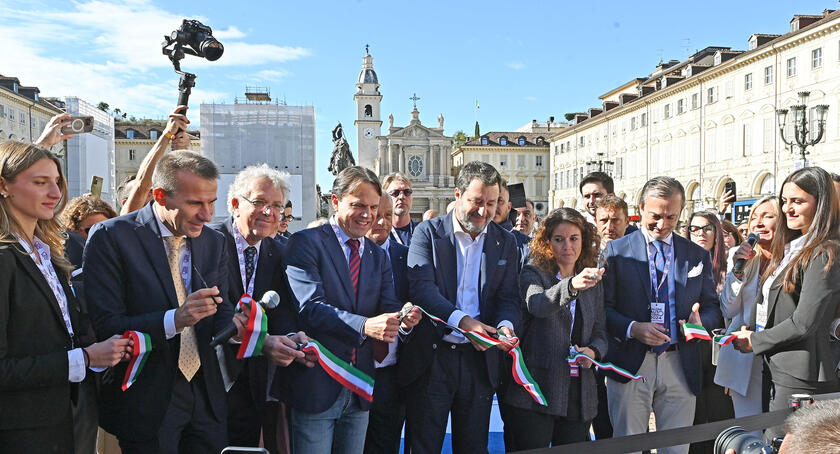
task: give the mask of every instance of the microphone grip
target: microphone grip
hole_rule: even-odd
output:
[[[211,348],[226,342],[237,333],[237,327],[232,323],[224,329],[215,335],[210,344]]]
[[[742,273],[746,263],[746,258],[741,258],[736,260],[732,269],[732,273],[736,275]],[[754,233],[750,233],[748,237],[747,241],[750,246],[754,246],[757,242],[759,236]]]

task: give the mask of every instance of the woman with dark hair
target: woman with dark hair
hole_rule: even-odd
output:
[[[775,234],[779,216],[778,202],[775,196],[767,196],[755,202],[750,211],[747,230],[759,236],[755,247],[746,242],[730,250],[730,264],[742,259],[747,261],[741,272],[728,271],[720,297],[721,310],[725,318],[731,319],[727,334],[737,331],[750,320],[758,297],[760,285],[760,276],[767,268],[772,257],[770,247]],[[728,389],[733,405],[735,417],[743,417],[757,414],[762,411],[762,362],[760,357],[750,353],[741,353],[734,349],[733,345],[729,344],[720,348],[715,383]],[[760,430],[755,435],[760,436]]]
[[[75,396],[88,368],[110,367],[120,361],[130,350],[129,341],[118,336],[82,348],[79,342],[79,307],[72,287],[68,285],[71,266],[63,256],[63,228],[56,218],[66,202],[66,184],[59,159],[44,148],[18,142],[0,142],[0,396],[0,451],[12,453],[74,453],[73,419],[71,411],[71,396]]]
[[[731,400],[725,393],[724,388],[714,383],[715,367],[712,363],[712,347],[710,342],[700,342],[700,348],[702,371],[702,392],[697,396],[694,421],[695,425],[718,421],[734,417],[734,412]],[[689,239],[710,252],[712,261],[712,272],[717,291],[720,292],[726,271],[727,247],[724,242],[723,228],[716,214],[710,211],[700,211],[692,213],[688,220],[688,227]],[[697,443],[691,443],[689,453],[713,452],[713,441],[708,441]]]
[[[510,424],[508,451],[531,449],[588,440],[589,426],[598,409],[596,379],[591,362],[584,359],[577,365],[570,366],[566,359],[571,353],[581,352],[596,360],[605,356],[608,346],[601,279],[605,270],[596,268],[599,239],[595,229],[577,210],[560,208],[553,211],[544,219],[529,246],[531,253],[530,264],[524,266],[520,275],[520,293],[527,311],[524,315],[520,339],[524,358],[533,377],[544,393],[548,406],[539,405],[519,385],[511,384],[502,396]]]
[[[757,305],[751,316],[750,329],[743,327],[734,343],[737,350],[762,355],[769,370],[772,382],[769,407],[771,411],[789,407],[788,398],[796,393],[817,394],[836,391],[838,387],[835,362],[829,342],[829,326],[835,316],[840,296],[840,266],[835,262],[840,245],[838,195],[833,189],[831,177],[825,170],[815,167],[807,167],[794,172],[785,179],[779,199],[781,214],[771,246],[772,259],[763,274]],[[770,439],[783,433],[779,426],[767,429],[766,436]]]
[[[731,222],[727,220],[722,220],[721,223],[723,235],[723,240],[727,253],[730,248],[736,247],[745,241],[745,238],[740,233],[738,228]]]

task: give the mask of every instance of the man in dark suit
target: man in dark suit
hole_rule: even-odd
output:
[[[227,268],[218,264],[228,262],[223,236],[203,225],[211,219],[216,198],[218,170],[211,161],[194,152],[178,151],[163,156],[153,175],[154,201],[138,211],[97,224],[89,236],[84,255],[86,292],[94,328],[100,340],[132,329],[151,336],[152,349],[146,356],[145,365],[135,383],[125,391],[120,390],[126,366],[118,365],[102,383],[100,405],[100,426],[118,437],[123,453],[217,453],[227,445],[225,392],[217,358],[209,343],[213,334],[232,324],[233,312],[228,297]]]
[[[355,166],[343,170],[333,182],[332,201],[335,214],[327,224],[295,233],[289,240],[286,254],[288,258],[287,273],[293,296],[299,307],[299,327],[342,360],[352,364],[366,374],[374,375],[374,357],[388,352],[387,344],[374,345],[376,341],[395,342],[400,324],[397,315],[403,304],[395,296],[391,266],[385,251],[364,236],[370,229],[377,214],[381,193],[378,179],[370,170]],[[272,395],[283,398],[291,408],[292,450],[296,453],[357,453],[363,451],[370,404],[337,382],[322,367],[306,368],[293,363],[284,374],[275,376]],[[404,318],[403,329],[411,328]]]
[[[493,222],[501,177],[490,164],[474,161],[464,165],[457,178],[455,191],[456,205],[451,213],[422,223],[417,227],[409,249],[409,282],[412,301],[433,315],[465,330],[493,334],[499,331],[511,337],[520,318],[518,287],[518,258],[516,242],[513,236]],[[418,453],[440,453],[445,435],[448,415],[452,415],[453,452],[486,452],[492,399],[499,380],[501,350],[472,343],[459,334],[448,332],[441,325],[423,331],[421,323],[403,347],[400,356],[406,360],[406,367],[400,378],[412,383],[407,405],[407,422],[412,431],[411,450]]]
[[[611,338],[607,360],[631,372],[643,375],[647,381],[635,381],[610,373],[607,383],[608,403],[615,437],[646,432],[651,410],[656,414],[657,431],[692,425],[696,398],[701,390],[700,349],[696,343],[685,341],[680,325],[686,321],[702,325],[708,330],[720,327],[722,322],[709,254],[705,250],[673,232],[684,205],[684,189],[678,181],[669,177],[656,177],[644,184],[639,202],[642,230],[608,242],[606,249],[607,262],[604,283],[607,327]],[[660,448],[663,453],[687,453],[688,445]]]
[[[405,419],[405,401],[403,393],[397,382],[398,341],[390,344],[388,353],[382,361],[375,361],[376,374],[375,379],[374,398],[370,412],[365,447],[365,454],[388,453],[398,454],[402,429]],[[393,202],[391,196],[383,192],[375,221],[371,229],[366,236],[388,253],[390,260],[397,298],[404,304],[408,302],[409,296],[407,269],[408,248],[390,239],[393,214]],[[419,316],[418,310],[408,316]]]
[[[513,229],[512,223],[510,219],[510,213],[512,209],[512,204],[510,200],[510,193],[507,187],[507,182],[503,179],[500,185],[500,191],[495,214],[493,221],[503,228],[513,234],[517,244],[517,248],[519,252],[519,264],[520,269],[526,263],[528,252],[528,248],[531,238],[527,235]]]
[[[239,345],[231,345],[223,347],[228,406],[227,424],[229,443],[236,446],[259,447],[261,428],[267,439],[275,433],[275,428],[267,426],[278,412],[277,404],[265,405],[268,382],[268,377],[273,375],[275,365],[286,367],[294,360],[305,361],[304,353],[296,349],[297,343],[305,344],[308,340],[304,333],[296,333],[296,310],[292,310],[283,260],[283,245],[271,238],[275,233],[278,218],[283,216],[284,204],[289,191],[286,175],[264,164],[245,168],[236,177],[230,187],[227,198],[231,218],[210,226],[224,235],[228,254],[228,301],[234,305],[245,292],[259,302],[267,290],[274,290],[280,295],[281,301],[277,308],[267,311],[269,335],[264,342],[262,356],[240,360],[236,358]]]

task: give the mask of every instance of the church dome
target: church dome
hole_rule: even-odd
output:
[[[358,83],[363,83],[368,84],[366,83],[378,84],[378,78],[376,73],[373,68],[364,68],[360,73]]]

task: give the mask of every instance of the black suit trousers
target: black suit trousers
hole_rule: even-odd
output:
[[[396,365],[376,369],[373,403],[370,411],[364,451],[365,454],[398,454],[402,429],[405,419],[405,408],[404,395],[397,382],[396,375]]]

